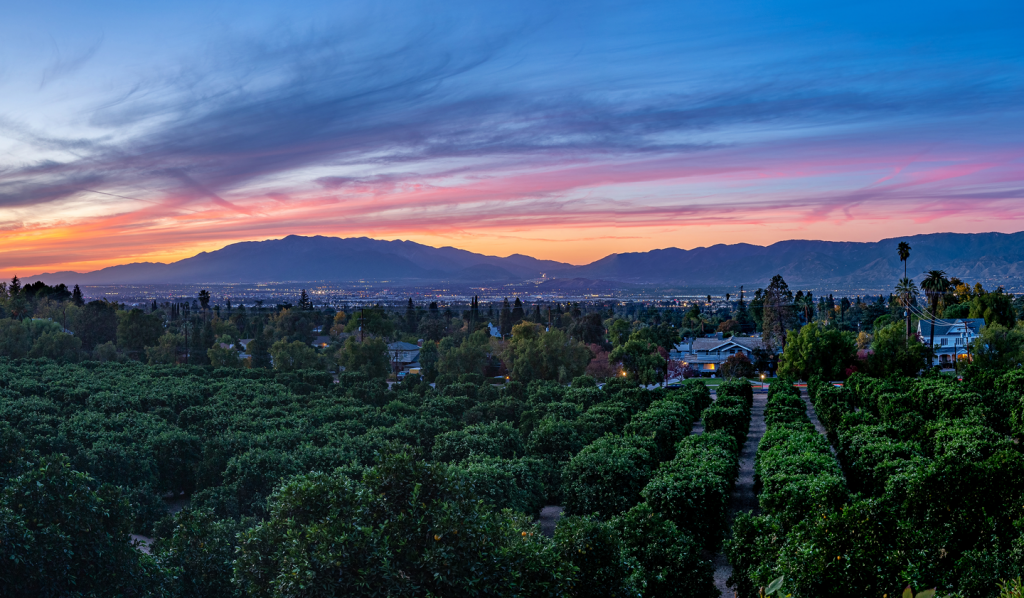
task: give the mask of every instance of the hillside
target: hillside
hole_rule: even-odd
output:
[[[806,288],[886,288],[903,274],[903,266],[896,254],[896,245],[905,240],[913,247],[907,269],[911,276],[920,279],[926,270],[941,269],[964,280],[1016,285],[1024,279],[1024,233],[938,233],[882,240],[869,243],[804,240],[783,241],[766,247],[748,244],[718,245],[687,250],[675,248],[659,249],[641,253],[613,254],[587,265],[578,266],[516,254],[508,257],[488,256],[450,247],[437,248],[408,241],[387,241],[364,238],[303,237],[294,235],[277,240],[238,243],[172,263],[137,263],[115,266],[87,273],[61,272],[24,277],[26,281],[91,285],[179,283],[228,283],[321,281],[340,282],[402,282],[407,284],[512,282],[538,278],[585,279],[587,287],[608,288],[613,283],[688,286],[763,286],[776,273],[782,274],[790,284]],[[564,281],[571,287],[582,283]]]

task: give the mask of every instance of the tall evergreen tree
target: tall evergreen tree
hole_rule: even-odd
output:
[[[505,337],[511,332],[512,326],[512,317],[510,305],[507,298],[504,298],[503,304],[499,316],[499,330],[502,336]]]
[[[21,283],[18,277],[14,275],[8,287],[8,291],[11,297],[17,296],[20,292],[22,287]]]
[[[76,284],[73,291],[72,296],[72,301],[75,305],[80,307],[84,305],[84,298],[79,286]]]
[[[772,279],[768,287],[765,291],[763,305],[763,337],[765,345],[772,349],[784,350],[787,331],[795,326],[793,310],[793,295],[783,277],[777,274]]]
[[[741,285],[740,290],[739,298],[737,302],[736,311],[733,317],[739,324],[743,332],[750,332],[754,330],[754,326],[752,318],[750,316],[744,296],[744,289]]]
[[[307,293],[305,289],[302,289],[298,304],[299,309],[306,311],[311,311],[313,308],[313,304]]]
[[[405,326],[408,333],[415,334],[418,327],[418,320],[415,307],[412,298],[410,297],[407,304],[405,316]]]
[[[523,320],[525,316],[522,301],[517,297],[514,302],[513,308],[511,312],[512,324],[513,326]]]
[[[251,367],[256,368],[268,368],[272,367],[269,351],[270,347],[270,343],[265,334],[262,318],[259,318],[256,324],[254,337],[252,341],[248,344],[247,349],[251,356]]]

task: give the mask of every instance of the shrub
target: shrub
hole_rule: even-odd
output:
[[[755,472],[763,487],[759,497],[759,502],[763,510],[778,517],[783,526],[787,529],[811,513],[822,508],[837,508],[847,499],[847,490],[842,473],[824,438],[813,430],[800,432],[781,427],[774,427],[766,433],[758,450]]]
[[[737,444],[742,445],[745,441],[748,433],[750,417],[749,412],[740,406],[728,407],[717,405],[712,405],[704,410],[701,416],[705,432],[722,431],[736,439]]]
[[[657,446],[658,457],[661,462],[671,459],[675,454],[675,446],[683,438],[689,435],[693,423],[693,419],[688,408],[680,403],[668,400],[660,400],[652,403],[648,409],[636,415],[624,428],[623,435],[636,435],[652,438]]]
[[[738,470],[738,456],[734,439],[723,433],[706,433],[696,436],[686,437],[679,445],[676,457],[671,461],[662,463],[642,492],[643,497],[653,510],[671,520],[681,530],[691,535],[703,546],[712,551],[716,547],[725,530],[727,509],[730,492]]]
[[[449,462],[459,461],[474,455],[497,457],[509,459],[519,457],[526,453],[525,444],[519,431],[510,424],[502,422],[468,426],[461,430],[443,433],[434,438],[432,453],[434,460]]]
[[[742,398],[748,409],[752,406],[753,400],[753,389],[748,380],[728,380],[719,385],[716,394],[719,400],[725,397],[729,396]]]
[[[807,416],[805,402],[794,392],[779,392],[772,395],[767,402],[764,414],[766,425],[771,426],[775,424],[794,423],[809,421]]]
[[[167,585],[170,594],[175,597],[204,596],[215,596],[228,598],[242,595],[240,589],[232,583],[234,570],[235,550],[238,544],[236,535],[249,527],[249,522],[241,523],[231,519],[217,519],[211,511],[185,509],[173,517],[173,527],[169,536],[157,540],[152,547],[153,554],[160,560],[161,564],[174,572]]]
[[[620,402],[612,401],[606,401],[590,408],[576,419],[575,426],[581,439],[587,444],[606,434],[621,434],[624,428],[631,418],[631,413],[628,407]]]
[[[457,465],[453,470],[460,473],[468,482],[477,496],[497,509],[511,509],[522,513],[537,514],[544,505],[546,496],[543,480],[547,472],[547,463],[541,459],[526,457],[511,459],[496,457],[475,456]]]
[[[65,455],[45,456],[39,463],[7,483],[0,496],[0,593],[14,598],[98,595],[145,596],[153,586],[161,583],[154,562],[137,551],[128,540],[133,518],[129,503],[116,487],[99,484],[85,474],[72,470]]]
[[[606,518],[627,510],[639,502],[641,492],[657,466],[657,447],[652,439],[636,436],[615,436],[609,435],[598,439],[584,448],[565,465],[562,474],[562,489],[564,493],[566,510],[573,514],[596,514]]]
[[[638,584],[644,596],[672,598],[709,598],[719,596],[714,584],[714,567],[710,561],[702,558],[703,545],[678,529],[674,523],[655,511],[647,503],[641,503],[611,521],[611,525],[620,536],[624,553],[634,562],[638,564],[638,571],[633,577],[641,580]]]
[[[575,422],[552,417],[546,417],[540,421],[536,428],[531,432],[528,441],[528,452],[533,455],[550,457],[556,461],[564,461],[569,459],[582,448],[583,442],[576,430]]]
[[[235,576],[248,594],[258,596],[328,596],[521,595],[558,596],[567,593],[571,571],[560,562],[560,551],[525,519],[496,512],[478,502],[463,478],[443,464],[424,464],[404,454],[395,455],[368,471],[360,482],[338,474],[313,473],[295,477],[270,498],[270,519],[241,535]]]
[[[554,537],[562,559],[577,569],[576,578],[567,595],[582,598],[598,597],[623,598],[639,594],[632,582],[635,567],[623,553],[620,536],[611,523],[584,516],[566,516],[559,521]]]

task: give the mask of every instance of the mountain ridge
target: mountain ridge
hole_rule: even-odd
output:
[[[913,247],[907,266],[910,277],[921,279],[925,270],[940,269],[953,276],[972,281],[1005,280],[1006,285],[1024,280],[1024,232],[1012,233],[934,233],[885,239],[875,242],[786,240],[763,246],[746,243],[713,245],[686,250],[672,247],[647,251],[611,254],[589,264],[577,266],[516,253],[505,257],[484,255],[453,247],[434,247],[409,241],[290,235],[280,239],[240,242],[170,263],[140,262],[117,265],[86,273],[63,271],[24,277],[25,283],[41,280],[50,284],[116,285],[121,284],[216,284],[270,282],[368,282],[424,284],[439,282],[487,283],[520,281],[546,278],[614,282],[626,285],[733,286],[763,286],[775,274],[782,274],[790,284],[806,288],[843,285],[890,286],[904,273],[896,252],[897,243],[905,240]]]

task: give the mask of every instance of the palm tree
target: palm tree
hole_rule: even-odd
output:
[[[907,260],[909,259],[911,248],[909,244],[904,241],[898,244],[898,254],[901,260],[904,264],[905,270],[905,274],[904,278],[907,278]]]
[[[939,300],[948,290],[950,286],[950,282],[945,276],[945,272],[940,270],[931,270],[926,274],[926,278],[922,281],[921,286],[925,293],[930,303],[931,311],[931,327],[929,348],[934,350],[935,323],[938,304]]]
[[[919,294],[918,288],[912,279],[905,277],[895,286],[895,294],[899,302],[905,306],[907,342],[911,335],[911,329],[910,306]]]

